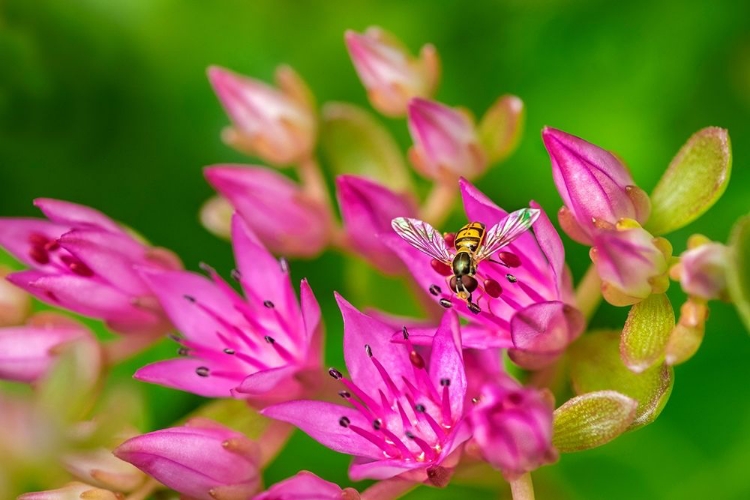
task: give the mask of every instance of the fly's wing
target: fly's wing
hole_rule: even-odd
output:
[[[395,232],[403,239],[420,251],[434,258],[447,264],[451,263],[452,257],[442,235],[428,223],[417,219],[399,217],[392,220],[392,226]]]
[[[525,208],[510,213],[505,219],[488,230],[483,243],[476,255],[477,260],[483,260],[489,257],[501,248],[507,245],[529,229],[539,216],[540,212],[538,209]]]

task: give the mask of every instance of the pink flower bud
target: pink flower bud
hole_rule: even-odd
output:
[[[278,483],[272,486],[264,492],[254,496],[252,500],[274,500],[278,499],[293,500],[356,500],[360,498],[359,494],[355,490],[348,488],[344,490],[336,484],[324,480],[312,473],[307,471],[302,471],[294,476]]]
[[[595,226],[594,219],[612,224],[623,218],[634,219],[643,225],[650,212],[650,202],[647,195],[636,185],[624,164],[611,153],[579,138],[556,129],[545,127],[542,132],[542,138],[551,160],[554,181],[563,200],[566,210],[561,216],[561,225],[572,238],[583,243],[590,243]],[[579,226],[581,230],[576,230],[575,225]]]
[[[392,233],[391,220],[396,217],[416,217],[417,209],[413,199],[407,195],[395,193],[387,188],[364,178],[348,175],[343,175],[336,178],[338,198],[346,233],[354,248],[382,271],[389,274],[395,274],[404,268],[400,259],[384,241],[381,235]]]
[[[431,97],[436,89],[440,72],[437,52],[431,44],[423,46],[418,59],[411,56],[401,42],[391,34],[377,27],[370,27],[362,35],[352,31],[346,31],[345,41],[356,71],[367,91],[369,100],[375,109],[388,116],[402,116],[406,113],[409,100],[414,97]]]
[[[86,484],[78,482],[72,482],[61,488],[24,494],[19,496],[17,500],[79,500],[83,499],[88,500],[122,500],[123,495],[108,490],[102,489]]]
[[[315,145],[317,124],[311,94],[302,80],[290,67],[282,66],[277,69],[276,76],[277,89],[257,80],[241,76],[223,68],[213,66],[208,69],[208,77],[222,105],[233,122],[233,126],[224,131],[224,140],[231,146],[250,155],[257,156],[272,164],[282,166],[299,162],[309,157]]]
[[[0,266],[0,327],[17,325],[22,324],[30,312],[31,308],[31,298],[29,294],[5,280],[5,277],[9,274],[10,269],[4,266]]]
[[[727,297],[726,271],[727,273],[728,249],[724,244],[706,241],[689,249],[681,255],[677,274],[683,290],[689,295],[709,300]],[[695,236],[690,239],[696,241]]]
[[[100,487],[123,492],[134,491],[146,478],[145,474],[132,465],[114,456],[110,450],[103,448],[93,450],[67,454],[62,459],[63,465],[74,476],[89,483]]]
[[[248,497],[257,491],[260,483],[259,470],[259,452],[256,445],[242,434],[212,421],[201,419],[193,419],[184,426],[164,429],[142,435],[128,440],[114,450],[114,454],[121,459],[131,463],[167,486],[183,494],[199,500],[212,500],[227,498],[229,491],[233,494],[232,498]]]
[[[329,209],[316,198],[308,195],[299,185],[280,173],[263,168],[239,165],[217,165],[205,168],[204,174],[208,182],[231,203],[250,228],[270,251],[287,256],[311,257],[321,252],[329,240],[332,227],[332,219]]]
[[[473,431],[473,445],[478,447],[483,457],[494,467],[502,471],[505,477],[511,480],[542,465],[557,461],[557,453],[552,444],[553,407],[545,396],[537,390],[524,388],[509,376],[502,374],[496,382],[487,384],[483,387],[477,403],[470,414]]]
[[[445,181],[454,180],[461,176],[471,180],[480,175],[487,168],[487,157],[480,145],[474,123],[465,113],[436,102],[423,99],[416,98],[409,101],[408,126],[415,145],[409,150],[409,156],[416,169],[426,178]]]

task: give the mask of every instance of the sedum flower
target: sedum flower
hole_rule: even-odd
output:
[[[433,101],[417,98],[409,101],[408,124],[414,145],[409,152],[409,158],[419,173],[429,179],[446,182],[452,181],[461,176],[471,179],[478,177],[488,166],[487,156],[481,146],[474,123],[466,113]]]
[[[485,384],[470,415],[473,432],[472,446],[476,446],[484,459],[497,469],[501,470],[506,479],[512,480],[543,465],[557,460],[557,453],[552,445],[553,417],[554,405],[536,389],[524,388],[509,376],[503,374],[493,382]]]
[[[278,89],[260,81],[239,75],[221,67],[213,66],[208,69],[209,80],[222,105],[232,121],[233,126],[224,130],[223,137],[225,142],[239,151],[258,157],[274,165],[281,166],[298,163],[309,158],[315,146],[317,127],[317,120],[311,93],[301,78],[289,66],[280,66],[276,71],[275,78]]]
[[[146,477],[144,473],[131,464],[114,456],[111,450],[103,448],[69,453],[62,457],[63,466],[74,476],[102,488],[123,492],[133,491],[145,481]]]
[[[157,362],[142,368],[134,375],[136,379],[179,389],[208,397],[229,397],[246,398],[259,405],[269,400],[285,400],[300,395],[306,388],[304,377],[307,371],[319,369],[322,334],[320,310],[312,291],[304,279],[300,285],[301,303],[297,301],[290,279],[288,266],[285,260],[278,261],[264,248],[240,217],[234,216],[232,227],[232,238],[238,269],[232,273],[243,289],[245,299],[212,270],[204,265],[211,279],[186,271],[159,272],[145,271],[143,276],[182,335],[175,338],[180,345],[179,358]]]
[[[535,369],[554,361],[581,332],[584,325],[583,317],[575,307],[572,289],[564,260],[562,241],[541,207],[532,202],[532,206],[541,212],[531,231],[526,232],[493,256],[479,263],[475,277],[481,287],[474,293],[480,312],[472,312],[465,301],[460,299],[452,292],[448,282],[451,273],[447,266],[434,266],[429,257],[394,235],[391,244],[408,268],[420,287],[444,307],[451,308],[470,321],[462,330],[463,347],[476,349],[507,348],[512,359],[523,367]],[[460,186],[467,220],[483,222],[488,229],[504,220],[507,214],[467,181],[461,179]],[[412,342],[421,344],[429,341],[431,334],[427,328],[413,331]],[[452,241],[453,235],[448,233],[447,239]]]
[[[148,433],[127,440],[113,451],[118,458],[134,465],[168,487],[197,500],[231,500],[248,498],[260,487],[259,450],[256,444],[240,433],[209,420],[196,418],[187,422],[185,426],[169,428]]]
[[[369,100],[375,109],[386,115],[395,117],[402,116],[406,113],[409,100],[414,97],[432,97],[437,87],[440,71],[437,50],[430,44],[423,46],[418,59],[411,56],[402,43],[391,34],[377,27],[370,27],[362,35],[350,30],[345,33],[345,42],[356,71],[367,91]]]
[[[46,374],[54,362],[61,346],[74,342],[86,342],[96,345],[95,340],[88,328],[74,320],[52,313],[40,313],[30,318],[26,325],[0,328],[0,379],[29,383],[33,383]]]
[[[714,242],[701,235],[692,235],[688,242],[688,249],[680,257],[680,262],[670,270],[674,279],[679,280],[683,290],[690,296],[706,300],[726,299],[727,295],[727,264],[729,260],[728,247],[720,243]]]
[[[382,271],[389,274],[395,274],[403,269],[403,265],[398,257],[384,241],[381,236],[391,232],[391,219],[401,216],[416,217],[417,210],[414,200],[406,194],[400,194],[367,179],[351,175],[344,175],[336,177],[337,193],[346,234],[355,250]]]
[[[149,246],[103,214],[88,207],[58,200],[38,199],[34,202],[50,220],[28,218],[0,218],[0,245],[15,257],[33,269],[10,274],[7,279],[44,302],[84,315],[104,320],[109,328],[120,333],[164,333],[170,326],[150,291],[136,269],[172,270],[182,268],[179,259],[168,250]]]
[[[27,493],[19,496],[17,500],[122,500],[123,496],[118,493],[79,482],[72,482],[58,489]]]
[[[332,228],[332,217],[328,207],[305,193],[301,187],[290,179],[276,172],[264,168],[240,165],[218,165],[205,168],[204,174],[207,180],[223,197],[227,199],[267,248],[274,253],[291,256],[312,257],[320,253],[330,240]],[[224,206],[216,204],[212,210],[217,212],[214,218],[229,216]]]
[[[343,385],[339,395],[352,406],[345,406],[319,401],[291,401],[266,408],[261,412],[266,416],[294,424],[319,442],[338,452],[354,455],[355,459],[350,469],[351,479],[384,479],[404,474],[411,480],[445,486],[458,457],[459,447],[469,436],[464,414],[466,383],[456,315],[448,311],[434,336],[429,355],[408,342],[408,330],[403,330],[406,346],[390,342],[392,328],[356,310],[341,297],[337,297],[344,320],[344,352],[349,378],[332,367],[328,373]]]
[[[253,497],[252,500],[359,500],[360,496],[358,492],[351,488],[343,489],[334,483],[329,482],[308,471],[301,471],[294,476],[278,483],[272,486],[265,491]]]

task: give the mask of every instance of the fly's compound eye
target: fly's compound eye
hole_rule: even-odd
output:
[[[458,294],[465,293],[471,294],[477,289],[478,283],[476,279],[468,275],[464,275],[460,277],[461,281],[459,286],[458,278],[455,276],[451,277],[450,282],[450,286],[451,290]]]

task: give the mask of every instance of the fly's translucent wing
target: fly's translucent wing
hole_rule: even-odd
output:
[[[482,260],[489,257],[501,248],[509,244],[523,233],[528,230],[538,217],[540,213],[539,209],[524,208],[511,213],[502,221],[488,230],[483,243],[476,255],[477,260]]]
[[[443,237],[439,232],[426,222],[416,219],[399,217],[392,220],[392,226],[395,232],[402,238],[414,247],[426,254],[434,258],[447,264],[450,264],[453,258],[447,246]]]

